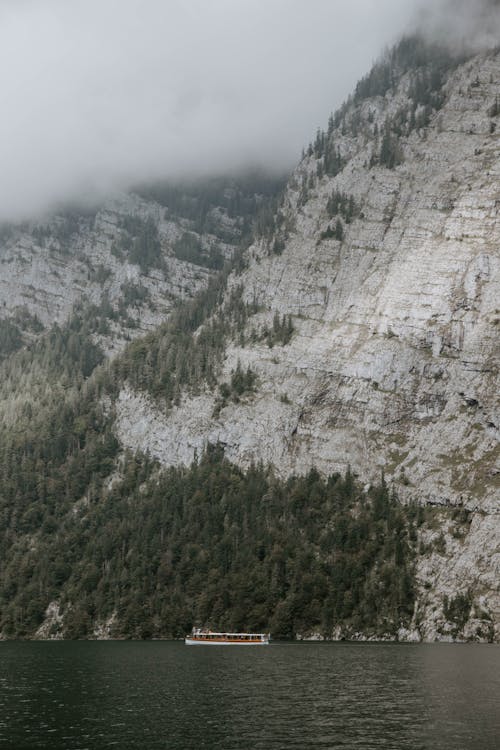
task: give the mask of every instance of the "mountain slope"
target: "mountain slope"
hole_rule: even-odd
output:
[[[441,552],[430,551],[424,534],[418,568],[421,633],[428,638],[438,637],[445,613],[442,601],[475,590],[498,628],[500,619],[500,420],[498,371],[500,352],[500,229],[498,220],[500,161],[498,124],[500,88],[500,56],[495,50],[464,61],[419,61],[418,67],[400,68],[391,60],[385,81],[382,67],[362,84],[356,95],[313,143],[289,182],[269,236],[250,247],[248,268],[229,282],[256,311],[226,348],[218,387],[185,394],[179,405],[162,412],[146,387],[138,391],[125,384],[117,403],[117,431],[124,446],[146,450],[167,465],[187,462],[209,442],[221,442],[230,458],[245,467],[258,460],[271,461],[282,475],[307,472],[312,465],[327,473],[353,466],[363,481],[372,482],[383,472],[402,500],[463,508],[473,512],[462,532],[449,523],[446,513],[431,538],[442,540]],[[238,368],[254,373],[254,386],[234,399],[226,391]],[[293,332],[286,342],[270,335],[277,325],[289,318]]]
[[[255,223],[256,239],[230,273],[204,268],[195,299],[154,319],[138,304],[133,342],[126,344],[123,321],[111,326],[123,290],[102,310],[102,283],[90,315],[64,308],[62,330],[40,331],[26,296],[25,349],[7,319],[0,411],[0,508],[2,515],[0,598],[4,635],[178,634],[196,618],[262,628],[271,617],[279,634],[497,640],[500,636],[499,391],[500,269],[498,216],[500,57],[495,51],[464,60],[415,39],[403,40],[359,85],[351,98],[309,146],[277,205],[270,201]],[[133,214],[102,255],[117,258],[117,277],[134,266],[160,307],[170,278],[163,272],[177,250],[191,275],[204,241],[163,242],[160,266],[146,221],[138,234]],[[158,211],[160,236],[167,218],[159,204],[174,199],[167,189],[138,200],[146,211]],[[216,583],[204,598],[198,570],[225,578],[224,596],[218,597]],[[182,200],[175,224],[182,232],[196,234],[188,203]],[[390,623],[377,611],[375,591],[386,591],[391,609]],[[255,591],[245,585],[242,563],[256,567]],[[300,570],[315,560],[315,575],[308,585]],[[220,444],[227,458],[213,458],[209,444]],[[307,532],[307,555],[299,557],[302,529]],[[22,586],[16,585],[16,569],[23,568]],[[195,520],[202,507],[207,526]],[[317,608],[320,598],[334,607]]]
[[[228,345],[221,381],[228,379],[238,363],[255,371],[259,384],[248,403],[228,403],[212,418],[218,393],[208,392],[192,400],[187,394],[182,406],[163,417],[158,457],[168,463],[191,458],[193,447],[217,439],[225,444],[228,455],[244,465],[258,458],[273,461],[283,474],[306,470],[313,464],[325,471],[344,470],[349,463],[369,480],[384,470],[403,496],[429,502],[463,504],[472,509],[496,510],[500,476],[498,472],[500,421],[498,397],[500,266],[497,217],[499,160],[495,104],[500,94],[500,58],[493,54],[480,56],[450,72],[440,93],[444,101],[423,127],[410,126],[412,100],[408,97],[418,72],[403,74],[394,93],[352,102],[327,138],[338,150],[342,167],[334,177],[324,174],[325,153],[306,155],[291,179],[278,214],[280,224],[294,229],[277,229],[270,240],[257,243],[249,250],[249,267],[231,283],[242,287],[243,299],[261,310],[247,320],[244,347],[240,339]],[[152,447],[128,422],[127,414],[143,405],[146,424],[148,407],[137,394],[123,391],[120,410],[123,439],[131,446]],[[294,332],[288,344],[270,347],[264,330],[272,328],[275,315],[292,317]],[[401,163],[391,169],[379,163],[386,132],[395,140]],[[391,129],[402,111],[405,117],[401,136]]]
[[[112,196],[102,205],[87,208],[68,206],[58,213],[21,225],[2,225],[0,231],[0,358],[27,343],[55,323],[63,327],[76,310],[88,318],[100,319],[101,325],[96,327],[94,339],[109,356],[122,350],[128,341],[157,327],[180,302],[196,295],[248,239],[251,223],[258,213],[262,202],[279,190],[283,180],[256,173],[235,177],[211,178],[196,184],[161,184],[139,188],[134,193]]]

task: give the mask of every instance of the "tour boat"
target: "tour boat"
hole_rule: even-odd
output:
[[[185,637],[185,645],[268,645],[270,640],[270,634],[244,633],[231,633],[215,632],[198,628],[193,628],[192,634]]]

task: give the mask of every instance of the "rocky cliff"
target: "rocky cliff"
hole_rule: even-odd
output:
[[[271,463],[282,478],[317,468],[323,475],[352,469],[367,488],[383,476],[402,502],[438,506],[430,521],[418,527],[415,579],[417,594],[411,626],[398,634],[401,639],[500,639],[500,417],[498,369],[500,354],[500,227],[498,221],[500,161],[500,54],[494,51],[463,59],[406,39],[359,84],[354,95],[316,136],[291,177],[276,208],[259,220],[257,238],[228,279],[225,298],[208,312],[208,336],[188,327],[181,334],[158,327],[179,300],[195,296],[234,251],[244,231],[244,221],[216,208],[203,229],[181,215],[175,216],[150,197],[120,196],[89,218],[56,217],[43,224],[5,230],[0,252],[2,319],[23,327],[25,342],[56,321],[64,324],[78,305],[108,323],[92,331],[93,340],[109,354],[112,386],[100,399],[123,453],[141,451],[168,466],[190,463],[211,442],[223,445],[226,457],[245,468],[256,462]],[[113,455],[114,470],[102,487],[91,478],[83,498],[64,497],[64,503],[75,502],[69,520],[122,479],[109,434],[110,449],[100,470],[103,476]],[[205,344],[196,351],[198,376],[186,377],[185,337]],[[85,440],[81,428],[68,447],[68,473]],[[126,342],[148,331],[151,335],[131,351]],[[59,603],[51,600],[51,623],[59,622]],[[96,418],[84,412],[76,421],[87,426]],[[58,444],[46,466],[61,456]],[[32,549],[32,538],[22,537],[20,544]]]
[[[238,365],[257,374],[257,388],[236,401],[220,401],[220,393],[211,389],[193,396],[186,393],[180,405],[165,413],[146,394],[123,388],[118,403],[118,433],[125,446],[147,450],[166,464],[187,462],[208,442],[222,442],[229,457],[244,467],[257,460],[271,461],[283,475],[304,472],[314,465],[324,472],[344,471],[349,464],[367,484],[383,472],[403,501],[459,506],[473,512],[471,525],[464,534],[446,526],[435,532],[444,535],[445,550],[422,557],[419,565],[421,634],[432,639],[442,612],[436,601],[470,587],[482,596],[498,629],[500,610],[500,424],[498,367],[500,350],[500,227],[498,218],[500,163],[498,122],[500,89],[500,54],[491,52],[439,69],[439,84],[428,84],[435,72],[428,65],[401,72],[396,83],[373,97],[368,78],[304,156],[288,184],[272,232],[249,249],[247,270],[229,280],[259,312],[249,318],[243,335],[228,343],[220,383],[228,381]],[[278,315],[291,317],[293,332],[289,343],[273,345],[267,333]],[[425,79],[432,98],[419,101],[418,86]]]
[[[215,178],[200,184],[166,185],[144,188],[139,192],[111,196],[104,204],[89,207],[65,206],[59,212],[19,225],[0,226],[0,327],[4,327],[6,341],[0,335],[0,357],[5,353],[1,344],[7,344],[12,325],[18,329],[18,344],[26,343],[55,324],[63,327],[75,311],[107,321],[95,333],[94,339],[109,356],[121,351],[128,341],[157,327],[181,301],[191,298],[206,287],[208,280],[231,258],[246,232],[248,219],[263,198],[260,189],[273,191],[280,181],[251,174],[239,180]]]
[[[166,462],[190,460],[193,447],[217,438],[226,445],[229,456],[244,464],[259,458],[273,461],[283,473],[301,472],[314,465],[325,471],[344,470],[349,463],[369,480],[384,470],[403,496],[436,503],[464,504],[471,509],[496,510],[500,478],[498,471],[500,425],[498,386],[500,271],[498,207],[500,166],[496,120],[488,114],[500,92],[500,57],[480,56],[452,73],[444,86],[445,102],[427,125],[399,139],[403,162],[391,170],[381,164],[368,167],[377,143],[372,134],[405,104],[410,75],[403,78],[395,95],[365,100],[346,109],[342,127],[331,135],[346,164],[336,177],[316,176],[323,157],[306,156],[291,179],[281,207],[282,221],[291,226],[279,255],[273,253],[270,241],[259,242],[249,250],[249,268],[232,282],[242,284],[245,300],[258,303],[261,311],[250,318],[246,333],[272,326],[275,313],[293,317],[294,334],[286,347],[259,342],[228,346],[222,379],[227,378],[238,362],[258,373],[259,387],[249,402],[226,406],[215,421],[212,417],[216,393],[186,400],[151,431],[151,442],[161,429],[160,445],[152,451]],[[334,219],[329,215],[328,201],[337,191],[352,198],[357,208],[349,224],[343,218],[342,240],[327,236]],[[141,406],[135,394],[122,393],[121,422],[132,446],[136,438],[126,422],[127,405]],[[356,116],[361,132],[353,138],[349,124]],[[145,424],[152,422],[144,403]]]

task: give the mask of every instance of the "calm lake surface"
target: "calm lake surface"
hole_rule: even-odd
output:
[[[117,748],[217,749],[222,750],[296,748],[383,748],[387,750],[497,750],[500,746],[500,647],[492,645],[348,644],[273,644],[268,647],[185,647],[183,643],[159,642],[5,642],[0,644],[0,748],[50,748],[54,750]]]

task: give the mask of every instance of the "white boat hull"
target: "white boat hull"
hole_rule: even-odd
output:
[[[218,646],[262,646],[269,645],[269,640],[257,641],[240,641],[208,640],[196,639],[185,637],[185,645]]]

